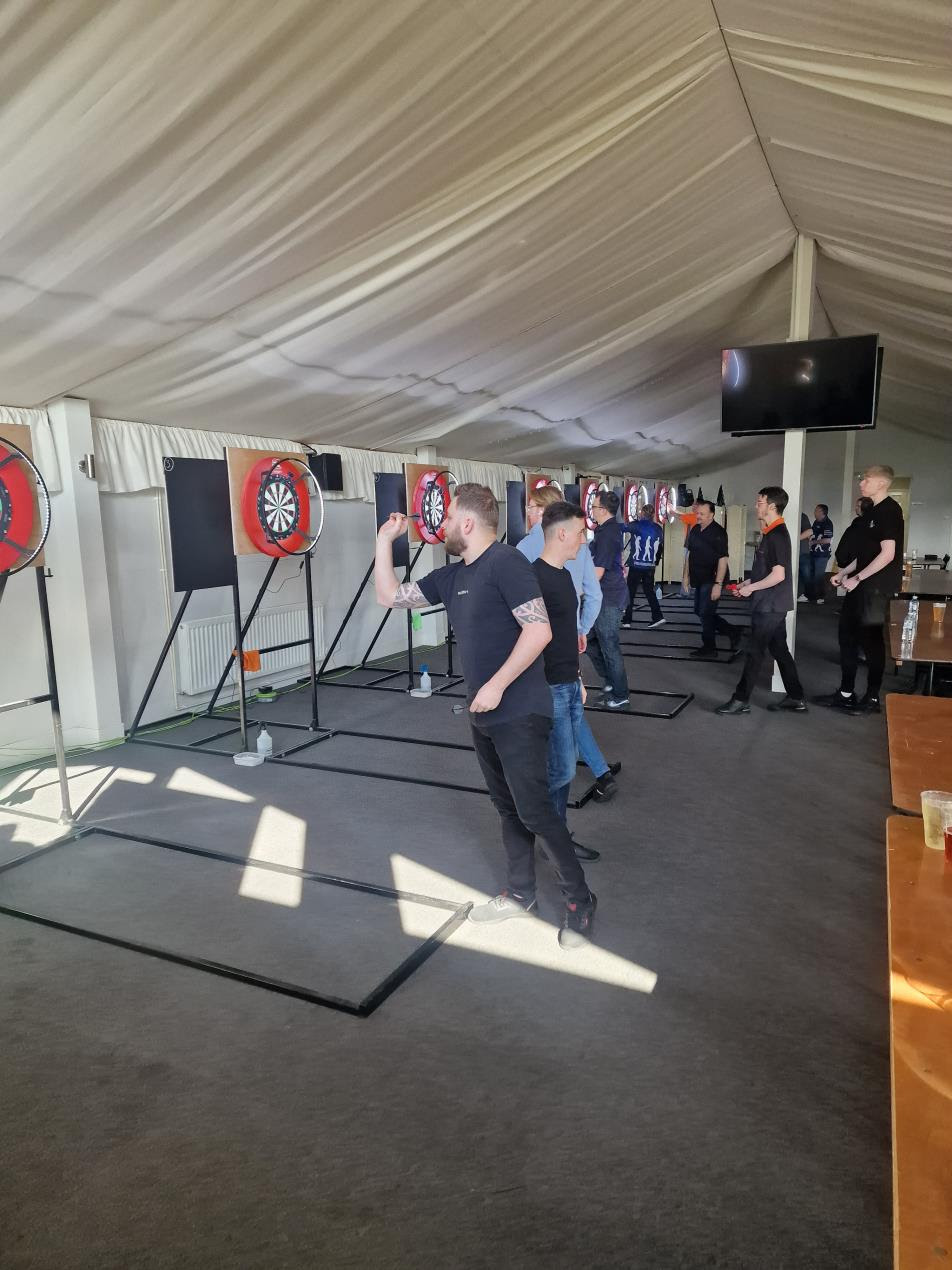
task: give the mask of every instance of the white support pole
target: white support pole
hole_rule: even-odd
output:
[[[846,431],[845,436],[845,444],[842,497],[840,523],[840,534],[844,531],[854,517],[854,504],[855,500],[854,483],[856,435],[855,431]]]
[[[802,429],[784,432],[783,465],[781,483],[788,495],[788,503],[784,514],[792,545],[792,578],[794,606],[787,619],[788,646],[794,651],[796,632],[796,601],[798,589],[799,541],[806,435]],[[789,341],[809,339],[815,283],[815,240],[800,234],[797,239],[794,251]],[[775,664],[772,683],[774,691],[783,691],[782,681]]]

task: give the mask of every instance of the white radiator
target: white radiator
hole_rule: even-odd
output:
[[[195,695],[214,690],[235,645],[234,618],[229,616],[182,622],[176,637],[176,661],[178,672],[178,689],[182,694]],[[307,605],[299,604],[268,609],[257,614],[244,640],[245,651],[307,638]],[[246,673],[246,679],[274,676],[281,672],[308,665],[308,646],[302,645],[263,655],[261,672]],[[314,614],[318,661],[323,654],[323,612],[321,606],[315,606]]]

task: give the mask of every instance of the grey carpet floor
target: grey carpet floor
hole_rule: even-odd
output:
[[[589,714],[607,757],[623,761],[618,798],[569,814],[578,839],[604,852],[587,873],[599,897],[598,957],[578,964],[554,947],[559,892],[540,864],[542,926],[522,945],[507,936],[451,939],[366,1021],[0,916],[4,1181],[0,1191],[0,1267],[22,1269],[357,1267],[687,1267],[884,1268],[891,1264],[889,1071],[884,839],[889,793],[884,719],[842,719],[818,708],[803,716],[714,717],[741,667],[630,659],[633,686],[695,692],[695,701],[673,722]],[[219,756],[129,744],[74,764],[73,791],[85,821],[453,898],[495,892],[502,879],[497,819],[487,796],[295,767],[241,770]],[[361,991],[393,967],[442,915],[368,897],[256,890],[252,871],[97,838],[0,874],[0,900],[295,979],[338,995]],[[467,742],[467,726],[446,701],[324,687],[320,695],[322,724]],[[300,758],[479,785],[475,760],[468,753],[335,737]],[[49,774],[0,782],[0,862],[55,836],[55,784]],[[801,610],[799,665],[811,693],[836,686],[834,613]],[[301,721],[307,714],[306,691],[265,707],[269,718]],[[196,723],[163,739],[208,735],[215,725]]]

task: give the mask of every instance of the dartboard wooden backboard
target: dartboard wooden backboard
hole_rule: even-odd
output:
[[[31,431],[29,426],[9,423],[0,423],[0,443],[7,441],[16,446],[35,462],[33,452]],[[33,529],[26,546],[32,550],[41,539],[42,529],[39,507],[34,495],[34,506]],[[30,567],[43,567],[45,563],[45,547],[30,563]],[[35,479],[31,477],[30,483],[31,488],[35,488]]]
[[[445,473],[446,469],[443,463],[435,461],[430,463],[410,463],[404,464],[407,504],[407,511],[412,515],[409,521],[408,538],[409,542],[420,543],[428,540],[420,533],[419,521],[413,518],[416,497],[420,480],[428,474]],[[434,490],[433,495],[448,511],[447,497],[452,497],[452,490],[444,478],[439,491]]]
[[[224,452],[228,474],[229,494],[234,552],[236,556],[260,555],[261,551],[252,540],[245,526],[242,511],[242,496],[247,479],[255,465],[264,460],[280,461],[286,458],[300,463],[304,457],[301,453],[282,450],[256,450],[233,447],[227,447]]]

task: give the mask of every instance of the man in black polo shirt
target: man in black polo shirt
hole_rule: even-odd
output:
[[[378,530],[375,570],[377,603],[389,608],[420,608],[443,602],[459,647],[468,690],[472,737],[477,756],[494,805],[500,815],[508,868],[508,887],[492,900],[470,911],[473,922],[496,922],[536,912],[535,837],[556,869],[566,903],[558,942],[564,948],[574,948],[591,937],[596,901],[587,885],[566,825],[554,808],[547,780],[548,739],[552,724],[552,700],[540,655],[551,639],[551,629],[534,569],[515,548],[497,542],[498,504],[490,489],[470,482],[457,487],[444,523],[446,551],[462,558],[428,574],[418,582],[399,583],[392,564],[392,542],[407,529],[407,517],[395,513]]]
[[[892,467],[876,465],[867,468],[859,484],[861,495],[873,501],[849,547],[856,553],[831,579],[832,585],[846,590],[839,621],[841,680],[840,690],[817,699],[819,703],[854,714],[880,713],[880,692],[885,666],[885,628],[889,599],[901,590],[904,519],[901,506],[888,495],[894,475]],[[867,665],[867,687],[863,699],[857,700],[854,690],[861,646],[865,654]]]
[[[756,511],[762,527],[762,536],[756,548],[750,578],[739,585],[738,595],[751,598],[751,625],[747,655],[740,680],[731,699],[714,711],[721,716],[750,713],[749,701],[764,659],[768,654],[776,661],[786,693],[781,701],[770,705],[767,709],[800,712],[807,711],[802,686],[786,639],[786,615],[794,606],[792,579],[792,543],[781,513],[789,503],[787,493],[780,487],[765,487],[757,494]]]
[[[589,633],[587,651],[597,673],[605,686],[601,704],[611,710],[626,708],[629,703],[629,686],[620,641],[621,620],[628,600],[628,593],[622,565],[623,535],[621,526],[615,518],[620,504],[619,496],[612,491],[602,490],[596,496],[591,514],[597,525],[591,547],[592,558],[602,591],[602,606]]]
[[[741,632],[718,615],[717,609],[728,570],[728,537],[725,529],[715,521],[715,504],[707,499],[696,504],[697,522],[690,531],[687,540],[683,584],[685,591],[689,586],[695,589],[694,610],[701,623],[702,642],[700,647],[692,651],[691,657],[704,657],[717,656],[716,633],[728,636],[732,651],[740,645]]]

